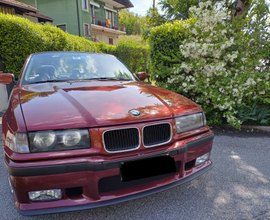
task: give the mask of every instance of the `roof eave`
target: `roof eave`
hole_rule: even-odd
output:
[[[113,0],[113,1],[118,3],[122,5],[123,5],[125,6],[118,9],[131,8],[135,6],[128,0]]]
[[[25,13],[26,15],[34,17],[37,17],[39,22],[53,22],[54,20],[54,19],[50,17],[39,13],[35,13],[29,12],[30,13]]]
[[[26,7],[21,5],[10,3],[12,2],[8,2],[1,0],[0,1],[0,5],[1,3],[5,5],[11,6],[18,9],[29,12],[38,12],[38,10],[31,7],[30,9],[30,7]]]

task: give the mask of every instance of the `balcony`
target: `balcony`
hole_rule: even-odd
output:
[[[126,32],[126,25],[119,23],[115,21],[112,21],[103,17],[96,16],[92,17],[92,28],[96,27],[94,25],[112,30],[115,30],[117,32]],[[100,29],[99,27],[98,29]]]

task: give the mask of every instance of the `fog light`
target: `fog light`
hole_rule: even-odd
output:
[[[60,200],[62,197],[62,193],[61,189],[54,189],[52,190],[48,190],[36,191],[28,192],[29,199],[32,201],[47,201]]]
[[[203,163],[209,159],[210,155],[210,153],[206,153],[208,154],[205,154],[197,158],[196,161],[195,166],[197,166]]]

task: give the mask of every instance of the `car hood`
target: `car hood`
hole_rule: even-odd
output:
[[[139,82],[90,81],[92,82],[56,83],[47,83],[22,86],[20,89],[20,102],[25,121],[28,131],[58,129],[81,128],[86,128],[124,124],[158,120],[202,111],[200,107],[189,99],[175,93],[156,87],[147,85]],[[137,110],[141,112],[141,116],[133,116],[128,112],[131,110]]]

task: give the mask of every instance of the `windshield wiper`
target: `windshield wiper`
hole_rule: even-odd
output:
[[[58,80],[54,79],[56,80],[49,80],[33,82],[29,83],[30,84],[44,83],[53,82],[65,82],[69,83],[80,82],[94,80],[106,81],[106,80],[110,81],[108,80],[123,81],[131,81],[133,80],[124,78],[110,77],[101,77],[97,78],[99,77],[95,78],[81,79],[72,79]]]
[[[116,77],[98,77],[100,78],[96,77],[98,78],[91,78],[88,80],[109,80],[124,81],[133,81],[130,79]]]
[[[47,80],[43,81],[40,81],[28,83],[31,84],[41,83],[54,82],[68,82],[68,80]]]

